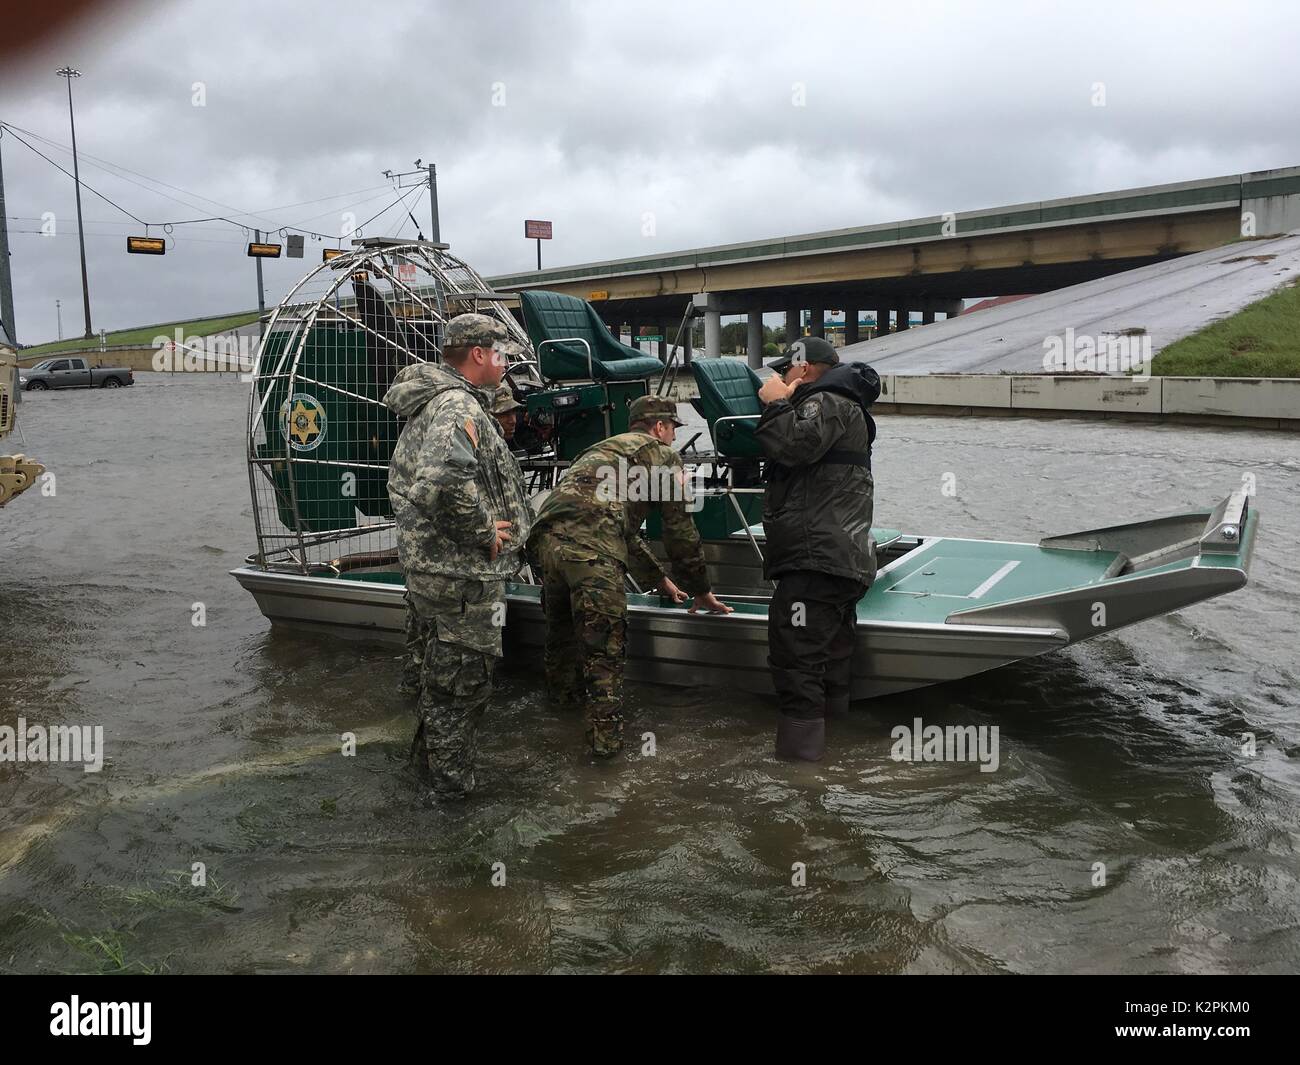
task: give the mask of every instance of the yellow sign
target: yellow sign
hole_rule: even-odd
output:
[[[588,300],[591,301],[600,301],[609,299],[609,292],[606,290],[589,291]]]
[[[280,257],[282,249],[282,244],[260,243],[253,242],[248,245],[247,255],[250,257],[261,257],[276,258]]]

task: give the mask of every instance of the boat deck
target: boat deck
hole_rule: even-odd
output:
[[[1024,598],[1059,589],[1076,588],[1100,582],[1108,577],[1121,555],[1112,551],[1084,552],[1041,548],[1037,544],[934,538],[879,571],[877,578],[858,606],[859,620],[922,622],[943,622],[952,611]]]

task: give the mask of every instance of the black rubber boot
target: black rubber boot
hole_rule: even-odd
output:
[[[815,762],[821,760],[825,753],[825,719],[803,719],[780,714],[778,720],[775,748],[776,757],[783,759]]]

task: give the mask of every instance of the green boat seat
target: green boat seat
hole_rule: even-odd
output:
[[[643,380],[663,372],[663,363],[653,356],[645,355],[615,338],[589,303],[576,297],[549,291],[525,291],[520,293],[525,326],[539,359],[539,370],[545,380],[552,381],[593,380],[599,382]],[[591,346],[590,361],[587,350],[580,344],[542,343],[567,338],[582,338]]]
[[[754,435],[762,408],[758,398],[759,378],[745,362],[737,358],[697,358],[690,364],[700,395],[697,410],[705,417],[715,447],[720,454],[736,458],[761,458],[763,453]],[[744,421],[727,421],[717,425],[720,418],[744,417]]]

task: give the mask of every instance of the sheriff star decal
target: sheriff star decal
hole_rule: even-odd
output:
[[[324,408],[315,397],[304,393],[296,393],[281,405],[280,414],[281,428],[286,440],[294,450],[302,452],[315,450],[325,438],[327,418]]]

